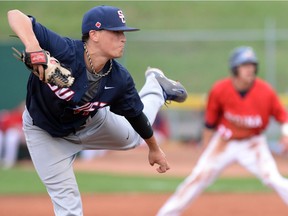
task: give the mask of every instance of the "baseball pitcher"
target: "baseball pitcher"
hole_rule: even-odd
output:
[[[126,38],[124,32],[129,31],[137,31],[138,29],[126,26],[126,20],[121,9],[110,6],[98,6],[89,10],[84,14],[82,22],[82,40],[76,40],[61,36],[37,22],[35,17],[26,15],[18,10],[9,10],[8,15],[8,21],[11,28],[24,44],[26,50],[22,53],[14,49],[17,58],[24,62],[28,69],[32,71],[28,81],[27,90],[26,109],[23,115],[23,126],[28,148],[36,170],[42,181],[45,185],[53,203],[55,215],[60,216],[83,216],[80,194],[72,166],[77,153],[84,149],[97,149],[124,150],[135,148],[144,139],[149,148],[148,160],[151,165],[158,164],[157,171],[162,174],[169,169],[169,165],[163,152],[156,143],[151,126],[160,107],[168,100],[183,102],[187,96],[186,90],[180,83],[166,78],[161,70],[153,68],[148,68],[145,75],[147,80],[138,95],[133,80],[128,70],[115,60],[123,55]]]
[[[156,216],[179,216],[190,202],[194,201],[199,194],[214,181],[224,168],[233,162],[237,162],[261,180],[266,185],[274,189],[288,206],[288,180],[284,178],[280,175],[273,158],[268,148],[266,138],[263,133],[269,122],[269,119],[272,115],[282,126],[282,142],[284,149],[288,147],[288,116],[284,108],[281,104],[276,94],[268,83],[256,77],[258,69],[258,61],[252,47],[238,47],[232,53],[230,60],[231,77],[216,82],[212,88],[209,94],[205,117],[205,127],[203,133],[203,145],[208,147],[204,151],[191,174],[178,187],[176,191],[163,206]]]

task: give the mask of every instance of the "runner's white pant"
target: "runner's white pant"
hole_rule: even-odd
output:
[[[80,195],[76,180],[74,174],[72,164],[75,158],[76,153],[84,149],[96,149],[125,150],[134,148],[142,142],[142,138],[136,133],[128,121],[123,117],[110,112],[108,106],[107,108],[99,109],[96,115],[92,118],[87,120],[86,127],[76,133],[63,138],[56,138],[52,137],[46,132],[33,124],[30,115],[26,109],[23,114],[23,127],[28,148],[36,170],[41,179],[45,185],[53,203],[55,215],[60,216],[79,216],[83,215],[82,206]],[[146,82],[139,94],[144,105],[144,112],[152,125],[159,110],[164,103],[163,92],[161,87],[152,73],[146,78]]]
[[[234,140],[227,143],[226,148],[219,152],[219,136],[217,133],[210,142],[206,150],[204,151],[191,174],[179,185],[176,191],[167,201],[158,212],[157,216],[179,216],[188,205],[191,202],[207,187],[214,182],[217,177],[225,167],[234,162],[237,162],[257,177],[266,185],[274,189],[288,206],[288,180],[284,178],[280,175],[275,162],[268,148],[265,135],[255,136],[249,139],[238,141]]]

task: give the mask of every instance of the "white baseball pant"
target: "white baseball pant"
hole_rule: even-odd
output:
[[[220,135],[216,133],[210,142],[208,146],[201,156],[194,169],[191,173],[178,187],[175,192],[166,202],[162,207],[157,214],[157,216],[179,216],[190,203],[195,200],[200,193],[211,184],[212,184],[217,177],[225,167],[234,162],[237,162],[257,177],[266,185],[274,189],[288,206],[288,180],[282,177],[279,172],[270,151],[269,151],[265,136],[261,135],[255,136],[251,138],[242,140],[233,140],[228,142],[225,148],[219,151],[219,144],[218,140]]]
[[[77,183],[74,174],[72,165],[77,153],[84,149],[96,149],[125,150],[134,148],[142,142],[142,138],[134,130],[128,121],[123,117],[110,112],[108,107],[98,110],[94,117],[87,120],[86,127],[75,134],[70,134],[69,136],[61,138],[53,138],[48,133],[37,126],[33,125],[32,120],[27,110],[24,111],[23,118],[23,127],[28,148],[36,170],[42,181],[44,183],[53,203],[55,215],[60,216],[79,216],[83,215],[81,198]],[[164,103],[163,90],[152,73],[147,77],[144,85],[139,94],[144,105],[144,112],[152,125],[157,113]]]
[[[11,127],[6,130],[3,136],[4,149],[3,154],[3,167],[6,169],[8,169],[12,167],[17,162],[17,158],[19,150],[20,145],[23,137],[22,132],[19,128],[15,128]]]

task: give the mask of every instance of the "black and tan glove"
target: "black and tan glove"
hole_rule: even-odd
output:
[[[60,63],[56,58],[52,57],[51,57],[49,52],[44,50],[33,52],[22,52],[22,53],[13,47],[14,52],[13,55],[19,60],[25,63],[25,64],[29,70],[35,73],[33,69],[33,65],[42,65],[44,69],[44,76],[42,81],[62,88],[66,87],[70,87],[73,83],[74,82],[74,78],[72,75],[70,70],[64,67]]]

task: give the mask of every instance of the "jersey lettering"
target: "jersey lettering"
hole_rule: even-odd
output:
[[[259,128],[263,125],[262,120],[260,115],[239,115],[233,114],[229,112],[225,112],[224,117],[229,121],[233,123],[238,126],[242,127],[251,128]]]
[[[61,88],[57,86],[53,85],[53,87],[51,84],[47,83],[49,87],[54,93],[57,97],[63,100],[69,101],[74,96],[75,92],[68,88]]]
[[[78,107],[73,108],[74,112],[74,114],[79,114],[77,113],[83,112],[82,115],[88,115],[90,111],[91,112],[95,111],[95,109],[103,108],[103,107],[107,105],[107,103],[101,102],[89,102],[81,106],[76,106]]]
[[[122,11],[123,10],[118,10],[118,14],[120,19],[121,19],[122,23],[126,23],[124,15]]]

